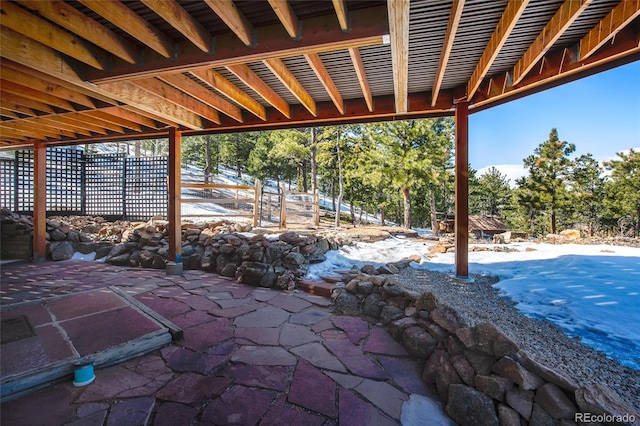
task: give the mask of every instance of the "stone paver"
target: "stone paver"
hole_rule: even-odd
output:
[[[79,426],[133,424],[168,426],[199,424],[322,425],[401,425],[419,424],[416,420],[433,419],[444,425],[449,425],[440,405],[433,397],[435,391],[421,381],[421,368],[384,329],[361,318],[333,315],[330,299],[299,292],[285,292],[246,285],[203,271],[185,271],[183,276],[167,276],[163,270],[135,270],[88,262],[47,262],[37,265],[27,264],[3,269],[0,273],[2,316],[19,313],[7,305],[20,301],[119,286],[152,309],[169,319],[184,330],[184,338],[150,354],[109,367],[96,369],[96,380],[86,387],[74,388],[69,381],[2,404],[0,423],[10,425],[65,424]],[[38,330],[40,341],[33,350],[66,357],[68,353],[47,344],[47,327],[55,331],[45,310],[24,308]],[[22,368],[18,352],[10,347],[27,339],[2,345],[2,367]],[[99,308],[116,301],[98,298],[87,300]],[[106,340],[116,333],[106,322],[103,326]],[[126,319],[137,330],[144,328],[131,319]],[[123,308],[113,305],[113,312]],[[67,306],[71,310],[85,308]]]

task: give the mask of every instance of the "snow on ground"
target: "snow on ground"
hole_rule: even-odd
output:
[[[560,245],[525,243],[511,243],[508,247],[520,251],[507,253],[490,251],[469,253],[469,273],[499,276],[501,280],[494,286],[501,296],[511,299],[523,314],[555,323],[569,335],[580,337],[582,342],[615,358],[622,364],[640,370],[640,248],[600,245]],[[376,243],[361,243],[327,253],[327,261],[310,267],[309,277],[314,278],[328,274],[334,269],[343,269],[368,263],[381,264],[402,259],[409,255],[421,255],[422,261],[410,264],[415,268],[446,272],[454,272],[454,253],[442,254],[427,260],[428,244],[393,238]],[[528,247],[536,251],[525,251]]]

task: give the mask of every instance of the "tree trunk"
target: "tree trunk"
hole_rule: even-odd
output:
[[[338,128],[336,143],[337,152],[338,170],[339,187],[339,191],[335,221],[335,227],[340,227],[340,214],[342,201],[344,194],[344,185],[342,165],[340,150],[340,129]]]
[[[316,132],[316,128],[312,126],[311,131],[311,144],[310,148],[311,156],[310,160],[311,186],[311,192],[315,193],[317,186],[317,168],[316,157],[317,149]]]
[[[332,210],[335,211],[336,211],[336,199],[335,184],[335,180],[332,179],[331,184],[332,205]]]
[[[239,136],[236,132],[235,136],[236,148],[236,161],[237,173],[237,177],[240,178],[242,177],[242,167],[241,162],[239,144],[240,146]]]
[[[137,158],[141,157],[141,141],[137,140],[139,141],[135,141],[135,145],[134,156]]]
[[[384,226],[385,224],[385,211],[384,207],[381,207],[379,210],[380,218],[380,222],[381,226]]]
[[[431,188],[429,196],[430,200],[431,220],[432,235],[437,236],[439,235],[439,230],[438,226],[436,206],[435,199],[435,194],[433,190],[433,188]]]
[[[411,207],[410,188],[406,187],[402,189],[403,200],[404,202],[404,227],[411,230]]]
[[[355,210],[352,199],[349,203],[350,205],[350,212],[352,224],[355,224],[356,222]]]
[[[552,210],[551,215],[551,232],[552,234],[556,234],[556,214],[555,210]]]
[[[211,150],[212,146],[211,135],[207,135],[205,141],[205,167],[204,171],[205,175],[204,181],[208,184],[210,180],[210,177],[212,169],[212,165]]]

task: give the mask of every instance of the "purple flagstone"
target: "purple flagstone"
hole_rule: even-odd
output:
[[[210,313],[218,317],[227,318],[231,319],[255,311],[263,305],[256,303],[249,303],[242,306],[226,308],[224,309],[213,309]]]
[[[307,309],[303,311],[292,315],[289,321],[291,323],[299,324],[304,325],[310,325],[315,324],[322,320],[329,318],[331,314],[327,312],[314,309]]]
[[[261,345],[267,345],[274,346],[278,344],[278,340],[280,333],[280,329],[275,327],[268,328],[244,327],[237,327],[234,331],[234,337],[237,339],[245,339],[253,343]]]
[[[135,296],[135,298],[156,312],[169,319],[187,312],[191,310],[189,306],[173,299],[160,297],[148,293],[144,293]]]
[[[352,343],[348,339],[342,338],[330,339],[324,341],[324,345],[354,374],[364,377],[375,379],[387,379],[387,374],[364,354],[360,348]]]
[[[65,426],[102,426],[105,424],[105,420],[107,416],[107,409],[97,412],[69,423],[65,424]]]
[[[212,355],[204,353],[194,352],[190,350],[182,348],[174,348],[176,349],[166,356],[166,360],[170,368],[176,371],[183,372],[194,372],[206,375],[210,373],[213,370],[225,364],[228,360],[228,356],[220,355]]]
[[[232,355],[231,361],[236,362],[254,365],[270,366],[292,366],[296,364],[296,358],[290,353],[280,347],[268,346],[240,346]]]
[[[97,403],[91,402],[93,403],[88,403],[78,406],[77,411],[77,415],[79,418],[86,417],[91,415],[102,411],[106,411],[110,406],[106,403]]]
[[[357,344],[364,338],[369,335],[369,325],[367,321],[359,317],[341,316],[335,316],[330,319],[334,325],[345,332],[352,343]]]
[[[288,368],[279,366],[256,366],[240,364],[241,365],[230,365],[220,373],[221,376],[233,379],[235,383],[251,387],[258,387],[283,392],[286,390],[289,372]]]
[[[338,424],[342,425],[357,426],[395,426],[399,424],[378,411],[376,407],[358,397],[351,391],[344,389],[339,389],[339,399],[340,403]]]
[[[95,370],[96,380],[86,387],[76,402],[82,402],[99,401],[114,398],[129,390],[144,387],[153,380],[121,366],[113,366],[105,369]]]
[[[107,426],[118,426],[126,424],[137,425],[146,425],[155,403],[155,398],[151,397],[140,397],[138,398],[127,399],[114,404],[109,411],[107,422]]]
[[[238,424],[251,425],[257,424],[259,419],[266,413],[276,396],[275,392],[252,389],[244,386],[234,385],[219,398],[213,401],[207,406],[202,415],[202,421],[218,425],[236,425]]]
[[[347,370],[337,357],[330,353],[321,343],[315,342],[293,348],[289,351],[308,361],[316,367],[341,372],[347,372]]]
[[[197,350],[203,350],[217,345],[224,341],[233,337],[233,332],[229,320],[223,319],[215,319],[217,320],[195,326],[188,329],[184,330],[184,336],[183,340],[179,342],[184,346],[190,349]]]
[[[227,387],[232,382],[229,378],[215,377],[208,377],[193,373],[185,373],[168,383],[156,393],[156,397],[161,400],[177,402],[188,404],[195,404],[210,399],[218,397]]]
[[[422,371],[419,365],[413,360],[409,358],[400,358],[379,356],[378,360],[386,371],[388,372],[393,379],[403,390],[409,394],[417,394],[438,398],[437,394],[434,389],[430,388],[421,378]]]
[[[70,394],[68,390],[60,387],[53,387],[2,404],[2,425],[40,425],[65,424],[73,419],[73,411],[70,405]]]
[[[284,346],[298,346],[320,340],[320,337],[304,326],[295,324],[285,323],[281,328],[279,336],[279,343]]]
[[[253,312],[234,318],[234,325],[237,327],[278,327],[289,318],[290,314],[284,310],[273,306],[267,306]]]
[[[329,377],[324,374],[318,369],[305,360],[300,360],[296,367],[293,378],[287,398],[289,402],[300,406],[326,415],[330,417],[336,417],[337,413],[336,402],[335,398],[336,392],[336,383]]]
[[[386,382],[377,381],[366,379],[353,389],[361,394],[368,400],[388,415],[397,420],[400,419],[402,409],[402,405],[408,398],[408,396]]]
[[[193,295],[188,295],[190,296],[180,297],[178,301],[185,303],[190,307],[195,310],[208,312],[218,307],[215,302],[209,300],[204,297]]]
[[[402,345],[391,337],[386,330],[380,327],[373,327],[365,345],[363,349],[367,352],[384,355],[403,356],[408,357],[409,355]]]
[[[282,293],[268,300],[269,304],[283,309],[289,312],[295,313],[307,308],[312,305],[312,304],[293,295]]]
[[[260,423],[260,426],[276,426],[289,425],[294,426],[298,425],[311,426],[322,426],[324,423],[324,417],[304,412],[296,409],[290,408],[285,405],[285,398],[283,397],[278,400],[265,415]]]
[[[191,425],[193,420],[198,413],[198,410],[187,405],[178,403],[168,402],[160,405],[155,414],[153,426],[186,426]]]
[[[190,311],[186,313],[172,318],[171,321],[179,327],[183,329],[187,329],[191,327],[213,321],[217,319],[216,317],[205,312],[199,311]]]

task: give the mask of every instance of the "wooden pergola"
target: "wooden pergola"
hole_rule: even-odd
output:
[[[640,59],[640,0],[261,0],[151,0],[129,1],[105,0],[2,0],[0,20],[0,149],[34,148],[35,156],[34,260],[45,258],[45,163],[47,146],[168,137],[170,149],[170,185],[171,261],[180,260],[180,136],[455,115],[456,124],[456,275],[468,277],[468,114]]]

